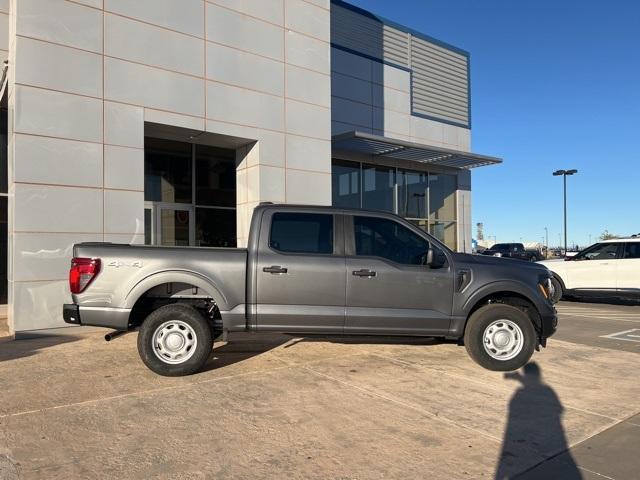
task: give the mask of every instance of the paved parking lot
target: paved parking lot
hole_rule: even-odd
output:
[[[625,479],[638,478],[640,437],[640,385],[637,374],[640,342],[613,334],[640,327],[640,307],[564,302],[559,307],[561,318],[559,333],[525,370],[507,375],[482,370],[469,360],[463,348],[426,339],[324,338],[297,338],[286,336],[237,335],[229,344],[217,344],[206,372],[186,378],[162,378],[148,371],[137,358],[134,333],[105,344],[101,334],[67,330],[59,337],[0,343],[0,478],[168,478],[420,478],[546,478]]]

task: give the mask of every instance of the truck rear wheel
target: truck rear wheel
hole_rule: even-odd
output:
[[[474,361],[485,368],[494,371],[512,371],[523,367],[530,359],[535,349],[537,338],[535,330],[529,317],[521,310],[513,306],[504,304],[490,304],[480,308],[472,314],[468,321],[464,336],[464,341],[467,352]]]
[[[206,318],[192,306],[184,304],[170,304],[162,307],[154,311],[145,319],[140,328],[137,343],[139,354],[146,366],[159,375],[168,376],[182,376],[192,374],[202,369],[211,354],[213,344],[211,328]]]

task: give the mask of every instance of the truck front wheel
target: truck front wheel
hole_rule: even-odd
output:
[[[512,371],[523,367],[530,359],[536,346],[537,336],[531,320],[523,311],[513,306],[504,304],[489,304],[480,308],[470,316],[464,335],[464,341],[467,352],[474,361],[485,368],[494,371]]]
[[[137,343],[139,354],[146,366],[159,375],[168,376],[180,376],[192,374],[202,369],[208,359],[213,347],[212,332],[206,318],[192,306],[178,303],[164,306],[151,313],[143,322],[140,328]]]

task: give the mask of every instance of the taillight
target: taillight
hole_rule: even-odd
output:
[[[100,259],[86,258],[76,258],[78,257],[72,259],[69,275],[69,282],[71,293],[76,294],[82,293],[98,274],[100,271],[101,263]]]

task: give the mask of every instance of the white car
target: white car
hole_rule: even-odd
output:
[[[554,303],[560,300],[564,295],[587,296],[605,296],[628,297],[640,299],[640,235],[635,235],[630,238],[621,238],[603,241],[595,244],[583,250],[574,256],[566,259],[556,260],[549,260],[538,262],[544,265],[553,272],[552,284],[555,290],[553,297]]]

